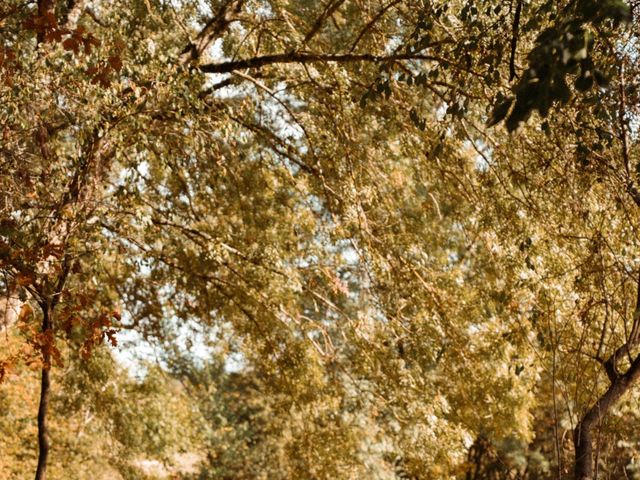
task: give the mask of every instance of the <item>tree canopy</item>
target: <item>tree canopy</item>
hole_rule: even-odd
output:
[[[639,88],[637,2],[581,0],[324,0],[112,0],[6,0],[0,7],[0,305],[3,322],[0,356],[0,478],[80,478],[289,479],[554,479],[639,478],[640,279]],[[127,372],[112,355],[124,337],[153,347],[154,359]]]

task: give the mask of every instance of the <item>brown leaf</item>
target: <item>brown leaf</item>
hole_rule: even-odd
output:
[[[55,15],[50,11],[46,11],[48,12],[45,12],[43,17],[45,21],[45,24],[51,27],[57,27],[58,25],[57,19]]]
[[[119,72],[123,66],[122,61],[120,57],[116,55],[108,57],[108,61],[109,65],[116,71]]]
[[[65,40],[64,39],[63,45],[64,49],[68,51],[72,51],[77,54],[79,50],[79,45],[77,40],[73,38],[69,38]]]
[[[100,84],[103,88],[107,88],[110,86],[111,82],[109,78],[107,73],[103,71],[99,76],[98,75]]]

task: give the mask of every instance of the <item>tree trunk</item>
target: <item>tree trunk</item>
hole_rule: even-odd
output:
[[[51,355],[49,350],[45,347],[43,354],[43,358],[44,364],[42,369],[40,399],[37,419],[38,429],[38,460],[35,480],[46,480],[47,459],[49,450],[49,444],[47,424],[47,414],[50,386],[50,375]],[[51,313],[49,305],[42,307],[43,315],[43,333],[47,334],[52,331]]]
[[[592,452],[593,448],[592,444],[591,425],[587,425],[584,418],[576,428],[574,432],[575,460],[575,480],[591,480],[593,472],[593,457]]]
[[[593,429],[602,419],[628,389],[637,381],[640,376],[640,356],[637,356],[625,374],[616,376],[607,390],[586,413],[576,427],[574,431],[575,463],[574,471],[575,473],[575,480],[593,480],[593,442],[592,433]]]

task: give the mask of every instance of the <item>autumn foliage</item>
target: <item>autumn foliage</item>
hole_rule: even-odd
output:
[[[640,478],[637,399],[640,373],[640,259],[638,3],[619,0],[447,1],[366,0],[56,1],[6,0],[0,12],[0,479],[44,478],[322,479],[397,478],[489,480]]]

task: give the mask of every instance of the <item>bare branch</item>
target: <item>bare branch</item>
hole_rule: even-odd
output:
[[[364,62],[377,63],[381,63],[402,60],[412,60],[435,61],[455,65],[454,63],[438,56],[415,53],[404,53],[391,55],[355,54],[318,54],[307,52],[298,52],[294,51],[285,53],[260,56],[247,59],[218,63],[205,64],[198,67],[203,73],[230,73],[236,70],[249,69],[253,68],[258,69],[269,65],[278,64],[296,63],[305,64],[325,62],[346,63]]]

